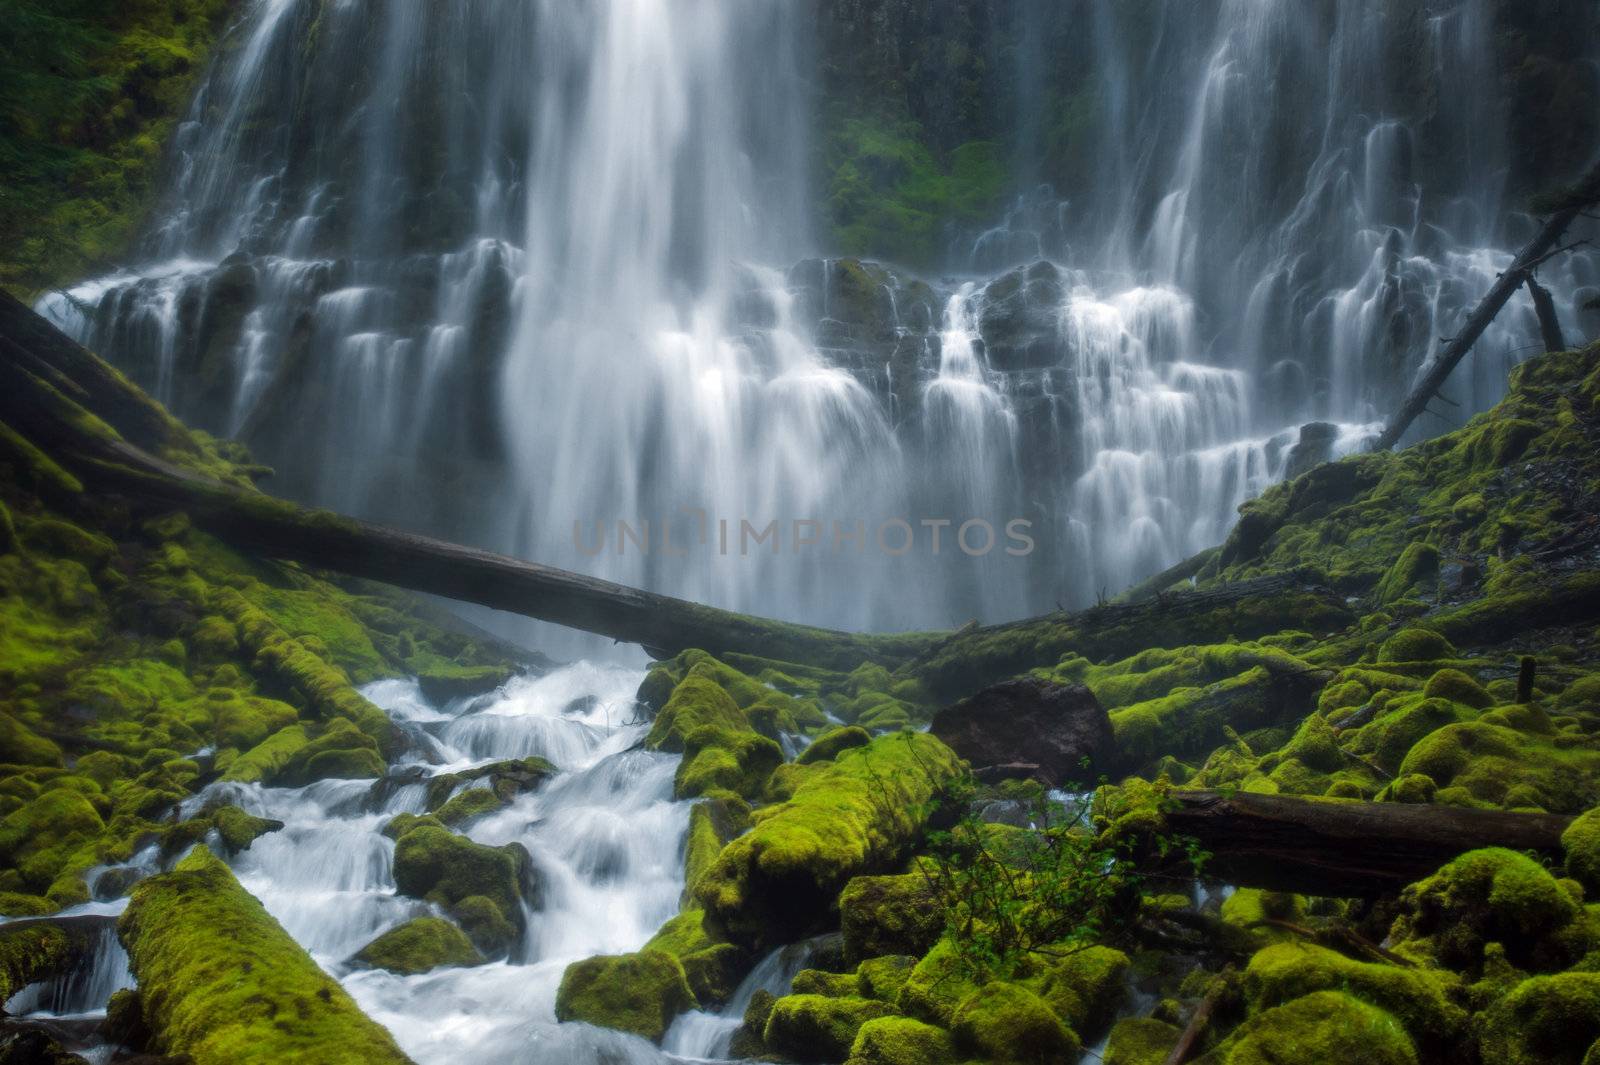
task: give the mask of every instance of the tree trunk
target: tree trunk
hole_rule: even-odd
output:
[[[1536,237],[1521,250],[1507,270],[1502,274],[1469,315],[1460,332],[1428,363],[1422,367],[1414,385],[1374,444],[1375,449],[1384,450],[1394,446],[1436,393],[1518,288],[1524,285],[1534,268],[1550,254],[1572,222],[1581,214],[1586,205],[1581,197],[1574,197],[1548,219]],[[1579,185],[1583,190],[1600,188],[1600,165],[1596,165]]]
[[[1540,284],[1535,277],[1529,274],[1526,279],[1526,286],[1532,299],[1541,332],[1541,338],[1546,352],[1565,351],[1567,347],[1561,331],[1559,320],[1553,298],[1549,290]]]
[[[1166,813],[1166,829],[1172,835],[1191,838],[1212,856],[1201,867],[1204,876],[1237,885],[1325,896],[1374,896],[1388,894],[1429,875],[1459,854],[1487,846],[1532,852],[1559,862],[1564,854],[1559,838],[1573,818],[1558,815],[1518,813],[1446,806],[1312,800],[1285,796],[1207,791],[1173,791],[1170,796],[1175,806]]]

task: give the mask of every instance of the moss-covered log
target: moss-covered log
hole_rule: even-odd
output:
[[[1326,896],[1372,896],[1394,893],[1467,851],[1488,847],[1534,852],[1560,862],[1562,855],[1561,835],[1574,820],[1565,816],[1443,806],[1313,800],[1243,792],[1173,791],[1162,821],[1165,832],[1195,840],[1210,856],[1203,865],[1204,875],[1237,885]]]
[[[242,1065],[291,1061],[322,1065],[367,1065],[410,1062],[385,1030],[365,1016],[338,983],[320,969],[219,860],[201,846],[169,872],[141,882],[118,926],[139,986],[145,1020],[161,1052],[190,1059],[197,1065]]]
[[[12,921],[0,926],[0,1002],[4,1002],[28,985],[71,973],[90,961],[99,945],[102,934],[114,927],[115,918],[90,915],[64,918],[39,918]]]

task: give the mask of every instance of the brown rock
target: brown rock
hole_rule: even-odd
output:
[[[993,685],[937,713],[930,732],[971,763],[980,779],[1027,775],[1051,785],[1069,783],[1088,785],[1114,760],[1114,738],[1109,717],[1090,690],[1083,685],[1067,685],[1024,676]]]

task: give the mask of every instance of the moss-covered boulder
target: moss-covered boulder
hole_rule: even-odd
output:
[[[727,845],[694,889],[709,918],[732,940],[751,947],[787,942],[823,922],[843,887],[855,876],[881,871],[902,859],[921,836],[931,799],[958,773],[959,760],[938,740],[926,734],[904,733],[879,738],[869,745],[842,753],[833,763],[815,766],[788,801],[758,811],[754,828]]]
[[[1527,979],[1490,1008],[1484,1020],[1480,1047],[1483,1061],[1506,1065],[1578,1065],[1596,1060],[1591,1048],[1600,1038],[1600,972],[1571,972]]]
[[[1164,1065],[1181,1032],[1176,1026],[1156,1018],[1129,1018],[1118,1021],[1112,1028],[1102,1060],[1103,1065]]]
[[[1587,891],[1596,897],[1600,897],[1600,807],[1582,814],[1564,831],[1561,840],[1565,853],[1565,865],[1568,875],[1582,883]]]
[[[1432,876],[1406,888],[1399,901],[1399,913],[1389,934],[1399,951],[1426,963],[1474,975],[1482,971],[1487,943],[1502,944],[1510,961],[1524,970],[1547,971],[1568,967],[1590,949],[1589,936],[1565,934],[1582,913],[1580,905],[1552,874],[1528,856],[1501,848],[1470,851],[1447,864]]]
[[[959,1048],[966,1054],[992,1060],[1043,1065],[1074,1060],[1081,1051],[1080,1040],[1038,995],[1015,983],[994,981],[984,985],[961,1002],[952,1017],[952,1030]]]
[[[1433,1058],[1445,1059],[1457,1052],[1467,1030],[1468,1014],[1451,999],[1461,986],[1452,975],[1431,969],[1409,969],[1391,964],[1362,963],[1330,950],[1300,941],[1274,944],[1253,955],[1244,974],[1246,998],[1258,1009],[1275,1007],[1316,991],[1343,991],[1364,1002],[1380,1008],[1399,1020],[1416,1046]]]
[[[927,878],[918,873],[896,875],[856,877],[849,881],[839,896],[840,926],[847,956],[854,960],[883,955],[911,955],[920,957],[933,947],[944,930],[943,916]]]
[[[1057,1016],[1086,1042],[1092,1042],[1105,1032],[1126,997],[1126,978],[1131,968],[1131,959],[1121,951],[1102,944],[1061,951],[1059,957],[1045,957],[1039,962],[1040,973],[1025,982],[1035,990]]]
[[[633,1033],[658,1043],[676,1015],[696,1005],[682,966],[674,956],[660,950],[646,950],[631,954],[593,957],[567,966],[557,993],[555,1009],[558,1021],[580,1021],[599,1026]]]
[[[236,805],[226,804],[211,812],[210,819],[224,847],[231,853],[236,853],[250,847],[254,841],[262,835],[283,829],[284,825],[282,821],[260,817],[250,814]]]
[[[701,652],[685,652],[695,663],[689,667],[656,717],[644,744],[650,749],[683,753],[675,778],[675,793],[680,799],[728,791],[752,800],[761,794],[772,771],[784,762],[782,748],[772,739],[753,728],[743,708],[765,693],[760,684]],[[741,704],[730,691],[739,693],[745,701]]]
[[[488,902],[504,921],[519,930],[523,927],[523,905],[537,903],[537,885],[530,855],[517,842],[499,847],[488,847],[434,825],[421,824],[408,830],[396,843],[393,871],[397,892],[456,910],[469,899],[482,898]]]
[[[1359,1062],[1363,1065],[1418,1065],[1418,1054],[1397,1018],[1350,995],[1334,991],[1320,991],[1254,1015],[1231,1034],[1217,1052],[1217,1059],[1229,1065],[1282,1065],[1289,1062]]]
[[[958,1058],[954,1041],[949,1033],[939,1028],[905,1017],[882,1017],[869,1020],[861,1025],[851,1046],[846,1065],[954,1065]]]
[[[818,736],[795,760],[800,765],[832,760],[843,751],[867,745],[873,739],[867,730],[856,725],[847,725],[834,728]]]
[[[484,959],[464,933],[449,921],[436,917],[419,917],[385,932],[362,948],[350,960],[355,967],[383,969],[401,975],[413,975],[444,966],[469,966],[481,963]]]
[[[369,779],[381,777],[386,769],[378,742],[345,717],[333,718],[321,734],[295,751],[272,779],[272,783],[282,786],[295,787],[323,779]]]
[[[792,994],[776,1000],[766,1022],[763,1037],[766,1048],[786,1059],[808,1063],[828,1063],[842,1061],[848,1056],[860,1030],[869,1020],[893,1015],[893,1008],[886,1003],[857,997],[837,997],[815,994]]]
[[[304,1061],[339,1063],[404,1063],[408,1060],[387,1032],[364,1015],[337,982],[327,975],[236,880],[226,866],[203,848],[198,848],[172,870],[138,884],[117,928],[139,985],[144,1017],[161,1053],[186,1056],[197,1065],[241,1065]]]

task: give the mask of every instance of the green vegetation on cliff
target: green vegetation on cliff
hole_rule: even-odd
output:
[[[7,178],[0,186],[0,285],[25,293],[64,282],[106,265],[125,250],[152,191],[154,177],[208,54],[236,0],[9,0],[0,7],[0,57],[7,75],[0,79],[0,166]]]

